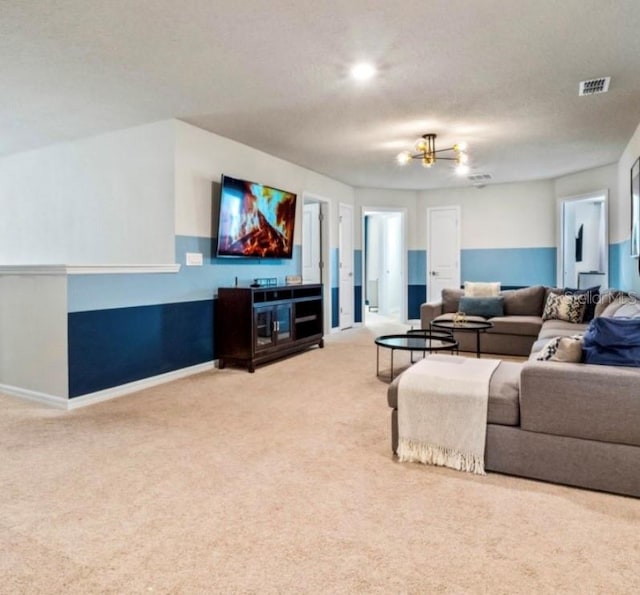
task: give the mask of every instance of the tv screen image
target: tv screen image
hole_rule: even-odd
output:
[[[217,252],[217,256],[269,258],[292,258],[296,205],[296,194],[248,181],[223,175],[221,187]]]

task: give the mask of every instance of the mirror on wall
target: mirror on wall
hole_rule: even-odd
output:
[[[586,195],[562,199],[560,203],[561,229],[559,268],[559,277],[558,284],[562,286],[583,289],[599,285],[603,289],[609,287],[608,254],[608,191],[600,191]]]

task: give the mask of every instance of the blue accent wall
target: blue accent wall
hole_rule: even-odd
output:
[[[497,249],[467,249],[461,251],[461,281],[500,281],[504,286],[556,285],[556,247],[548,248],[519,248]]]
[[[426,250],[408,250],[408,284],[407,307],[407,315],[408,319],[420,319],[420,305],[426,301],[427,279],[426,267],[427,259],[427,254]]]
[[[622,280],[624,276],[622,267],[623,261],[623,254],[628,256],[630,248],[630,241],[626,241],[624,242],[609,244],[609,284],[611,288],[618,289],[624,289]]]
[[[279,284],[284,284],[286,275],[301,274],[301,247],[296,245],[292,260],[242,259],[215,258],[211,255],[215,239],[200,237],[176,236],[176,261],[182,265],[178,273],[144,274],[70,275],[67,284],[68,306],[69,393],[72,398],[209,361],[215,359],[213,315],[215,304],[214,295],[220,287],[234,285],[237,277],[239,286],[247,286],[257,277],[276,277]],[[199,252],[203,254],[203,267],[185,267],[186,252]]]
[[[236,277],[240,286],[247,286],[257,277],[276,277],[279,283],[284,285],[286,276],[301,274],[301,246],[295,245],[292,260],[212,258],[211,251],[214,240],[210,238],[176,236],[176,262],[181,264],[180,272],[173,274],[120,274],[98,275],[73,275],[68,277],[68,312],[136,306],[153,304],[212,299],[218,288],[234,286]],[[185,267],[186,252],[199,252],[203,254],[204,266]]]
[[[640,291],[640,273],[638,269],[639,264],[638,259],[630,257],[630,238],[622,242],[609,244],[609,284],[611,288],[629,291]]]
[[[339,285],[339,253],[338,248],[332,248],[330,256],[331,260],[330,265],[330,273],[331,287],[336,289]]]
[[[359,323],[363,321],[362,312],[362,287],[363,286],[359,285],[354,287],[354,322]]]
[[[169,372],[213,360],[215,351],[213,340],[214,300],[198,301],[68,313],[69,394],[70,398],[110,388],[145,378]]]
[[[426,250],[408,250],[408,285],[426,285],[426,270],[427,254]]]
[[[408,306],[407,304],[408,319],[420,319],[420,307],[426,300],[426,285],[409,285],[408,288]]]

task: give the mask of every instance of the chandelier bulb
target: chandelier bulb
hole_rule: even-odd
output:
[[[408,151],[404,151],[404,152],[399,153],[396,158],[397,163],[400,165],[404,165],[408,164],[411,159],[411,155]]]

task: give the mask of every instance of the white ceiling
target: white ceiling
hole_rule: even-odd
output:
[[[438,149],[464,139],[469,143],[472,173],[490,173],[496,182],[549,178],[617,161],[640,119],[640,4],[635,0],[403,0],[399,2],[372,0],[242,0],[222,2],[199,0],[2,0],[0,7],[0,155],[162,119],[178,118],[356,186],[417,189],[466,184],[443,161],[428,171],[415,162],[400,170],[393,158],[425,132],[438,133]],[[349,67],[358,59],[376,62],[380,75],[365,85],[348,79]],[[580,80],[611,75],[610,93],[578,98]]]

